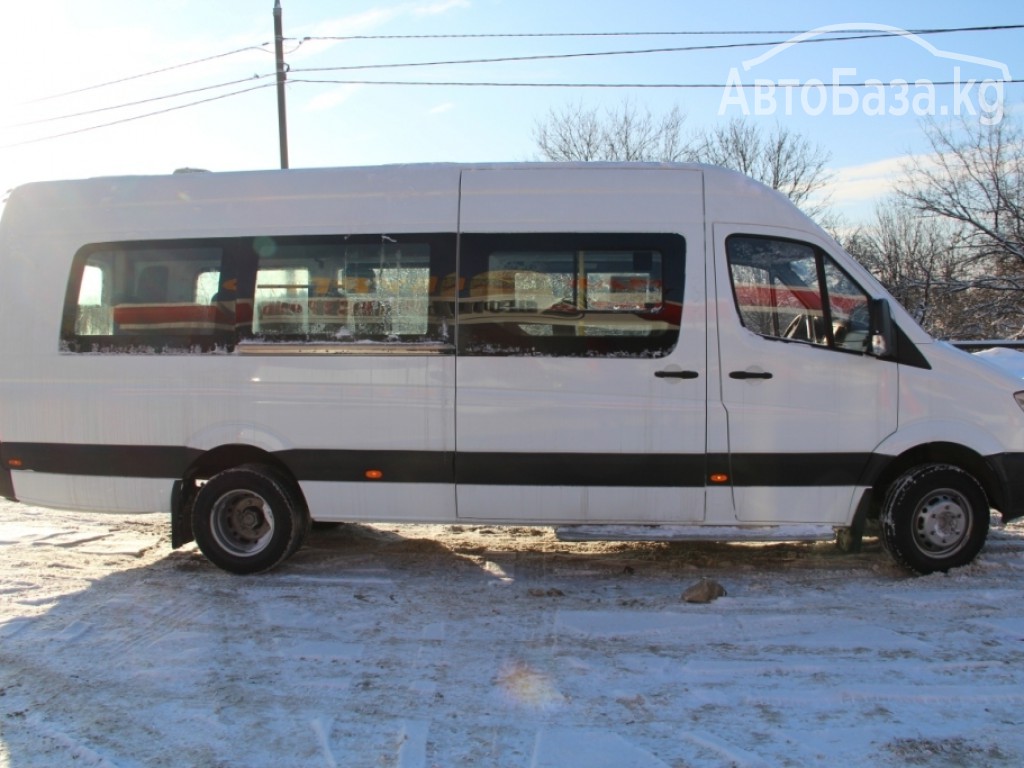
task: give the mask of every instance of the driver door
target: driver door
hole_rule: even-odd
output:
[[[722,401],[727,414],[730,469],[735,517],[741,522],[845,524],[848,520],[857,487],[876,446],[896,428],[898,365],[870,355],[869,296],[829,250],[830,244],[803,232],[762,227],[715,224],[714,229],[720,338]]]

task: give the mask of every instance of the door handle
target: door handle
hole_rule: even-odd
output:
[[[659,370],[654,373],[655,377],[662,378],[693,379],[700,377],[697,371],[684,370]]]
[[[729,377],[732,379],[742,380],[749,379],[758,379],[767,380],[773,378],[773,374],[769,372],[739,371],[734,371],[729,373]]]

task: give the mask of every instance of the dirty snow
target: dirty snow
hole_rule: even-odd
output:
[[[874,539],[857,555],[842,555],[830,543],[746,544],[562,543],[547,529],[441,526],[345,526],[314,532],[305,548],[278,570],[256,577],[231,576],[209,565],[192,546],[172,552],[163,516],[112,516],[44,510],[0,502],[0,767],[93,766],[369,767],[424,768],[458,766],[681,768],[709,766],[1021,766],[1024,756],[1024,524],[996,528],[977,563],[947,575],[912,577],[893,565]],[[681,593],[704,576],[722,583],[728,595],[705,605],[682,602]]]

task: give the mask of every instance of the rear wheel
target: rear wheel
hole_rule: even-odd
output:
[[[971,563],[984,544],[989,526],[990,510],[986,494],[973,477],[957,467],[943,464],[929,464],[908,471],[889,488],[884,501],[881,516],[882,541],[886,548],[897,561],[922,574],[948,570]]]
[[[193,506],[193,530],[198,547],[210,561],[225,570],[239,574],[254,573],[270,569],[294,553],[301,544],[309,528],[309,514],[296,486],[269,466],[245,465],[220,472],[199,488]]]

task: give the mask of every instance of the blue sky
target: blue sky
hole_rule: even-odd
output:
[[[822,27],[847,23],[921,29],[1024,23],[1024,11],[1011,2],[943,2],[777,3],[562,0],[396,0],[391,2],[281,0],[291,84],[286,92],[291,167],[431,161],[514,161],[536,159],[533,128],[549,111],[569,104],[612,109],[627,99],[658,114],[677,105],[687,116],[687,130],[701,130],[747,112],[768,130],[779,122],[829,150],[837,182],[832,197],[850,219],[866,218],[908,154],[926,152],[921,117],[933,112],[940,121],[957,111],[977,121],[983,96],[994,102],[997,90],[962,89],[958,101],[951,86],[907,87],[902,115],[896,88],[877,89],[872,102],[863,91],[799,88],[758,103],[754,91],[733,89],[415,86],[295,82],[301,80],[389,80],[427,82],[726,84],[732,75],[742,82],[865,82],[975,80],[1024,77],[1024,30],[952,33],[927,36],[810,43],[772,51],[770,44]],[[158,4],[122,0],[37,0],[5,8],[5,45],[0,48],[0,191],[30,180],[120,174],[165,173],[184,166],[221,170],[272,168],[279,165],[273,47],[273,0],[163,0]],[[333,67],[574,54],[760,42],[750,47],[416,67],[338,70]],[[727,31],[733,34],[611,37],[506,37],[346,40],[306,39],[358,35],[483,35],[497,33],[585,33]],[[1020,113],[1024,84],[1008,84],[1001,89],[1005,109]],[[119,120],[127,122],[55,138],[50,137]],[[251,88],[255,90],[191,106],[183,105]],[[147,101],[198,88],[192,95]],[[151,117],[132,118],[173,107],[184,107]],[[771,31],[779,34],[739,35],[740,31]]]

